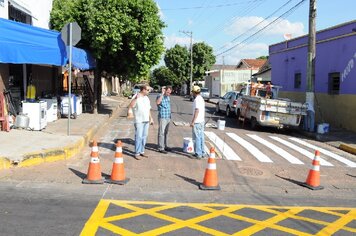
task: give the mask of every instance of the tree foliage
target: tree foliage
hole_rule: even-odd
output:
[[[269,56],[261,56],[257,58],[255,59],[268,59]]]
[[[50,21],[53,29],[60,30],[68,22],[75,21],[82,27],[82,39],[78,46],[90,50],[94,55],[97,60],[100,70],[104,70],[108,72],[118,74],[135,82],[147,76],[151,67],[158,64],[161,56],[164,51],[162,30],[165,26],[159,17],[156,3],[152,0],[89,0],[54,0]]]
[[[190,81],[190,50],[187,48],[177,44],[172,48],[167,50],[164,59],[166,66],[178,77],[179,83],[182,83]],[[204,75],[205,71],[209,70],[216,60],[213,54],[213,48],[202,42],[197,43],[193,44],[193,81],[202,79]]]
[[[152,79],[151,81],[153,85],[158,85],[162,86],[167,85],[175,86],[180,84],[180,82],[175,74],[169,69],[165,66],[161,66],[161,67],[154,69],[152,73]]]
[[[213,48],[206,44],[202,42],[197,43],[193,44],[193,76],[194,80],[202,80],[204,75],[205,75],[205,71],[209,70],[211,67],[216,61],[216,59],[213,53]]]
[[[182,83],[188,81],[189,79],[190,54],[187,48],[176,44],[173,48],[166,50],[166,52],[164,58],[165,64],[169,70],[170,70],[175,74],[181,84]]]

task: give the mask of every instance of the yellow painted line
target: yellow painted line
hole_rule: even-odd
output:
[[[0,157],[0,170],[2,169],[6,169],[10,168],[11,164],[11,163],[8,159],[4,157]]]
[[[337,220],[328,225],[316,234],[317,235],[332,235],[349,223],[354,220],[356,220],[356,210],[351,210],[351,211],[343,216]]]
[[[242,221],[252,224],[252,225],[232,235],[252,235],[267,228],[269,228],[292,234],[305,236],[310,234],[294,229],[276,224],[284,220],[291,219],[300,220],[325,226],[317,235],[329,235],[341,230],[355,233],[356,229],[345,226],[350,222],[356,219],[356,208],[324,207],[267,206],[257,205],[210,204],[200,203],[173,203],[151,202],[130,201],[108,200],[102,199],[85,225],[80,235],[95,235],[99,227],[120,235],[159,235],[184,228],[188,228],[213,235],[227,235],[229,234],[198,224],[201,222],[213,219],[220,216],[223,216]],[[148,215],[166,221],[166,225],[137,234],[126,229],[110,223],[120,220],[132,218],[143,215]],[[182,207],[188,207],[207,212],[205,214],[185,220],[180,219],[173,216],[166,215],[161,211]],[[260,210],[275,215],[265,220],[258,220],[245,216],[237,215],[237,213],[231,213],[244,208],[250,208]],[[311,210],[340,217],[332,223],[295,215],[305,210]],[[131,212],[108,217],[104,217],[107,210],[110,204],[114,204],[132,211]],[[345,210],[350,212],[347,214],[330,211],[333,210]],[[146,205],[153,205],[148,209],[139,207],[134,205]],[[287,211],[283,212],[274,209],[286,209]],[[221,209],[216,209],[213,207],[224,207]]]

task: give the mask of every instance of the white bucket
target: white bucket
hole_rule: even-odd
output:
[[[194,144],[192,138],[186,137],[187,138],[183,138],[183,152],[190,153],[194,153]]]
[[[327,123],[322,123],[318,125],[317,129],[317,133],[322,134],[329,132],[329,124]]]
[[[225,128],[226,121],[224,120],[218,120],[217,125],[218,130],[224,130]]]

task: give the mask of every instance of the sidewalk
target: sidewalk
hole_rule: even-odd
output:
[[[48,123],[46,128],[41,131],[31,131],[19,129],[13,129],[8,132],[0,132],[0,170],[9,168],[15,166],[27,166],[36,165],[45,162],[50,162],[63,159],[68,159],[79,153],[82,148],[87,145],[94,135],[109,119],[114,113],[118,112],[120,107],[125,107],[128,103],[128,99],[123,97],[113,96],[108,97],[102,97],[102,110],[97,114],[92,114],[84,113],[80,115],[75,119],[70,119],[70,136],[67,135],[68,129],[68,119],[64,118]]]

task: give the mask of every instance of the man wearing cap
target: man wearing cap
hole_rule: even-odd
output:
[[[200,94],[201,90],[199,86],[193,86],[192,91],[194,99],[193,106],[193,117],[190,125],[192,128],[192,132],[193,136],[195,153],[194,156],[197,160],[203,158],[204,154],[204,148],[205,142],[204,137],[205,115],[205,104],[204,100]]]
[[[167,145],[167,139],[169,126],[171,118],[171,109],[170,96],[172,89],[170,86],[164,87],[166,86],[162,87],[162,93],[158,95],[156,99],[156,103],[158,108],[158,120],[159,124],[158,135],[158,151],[165,154],[169,151],[171,150]]]

